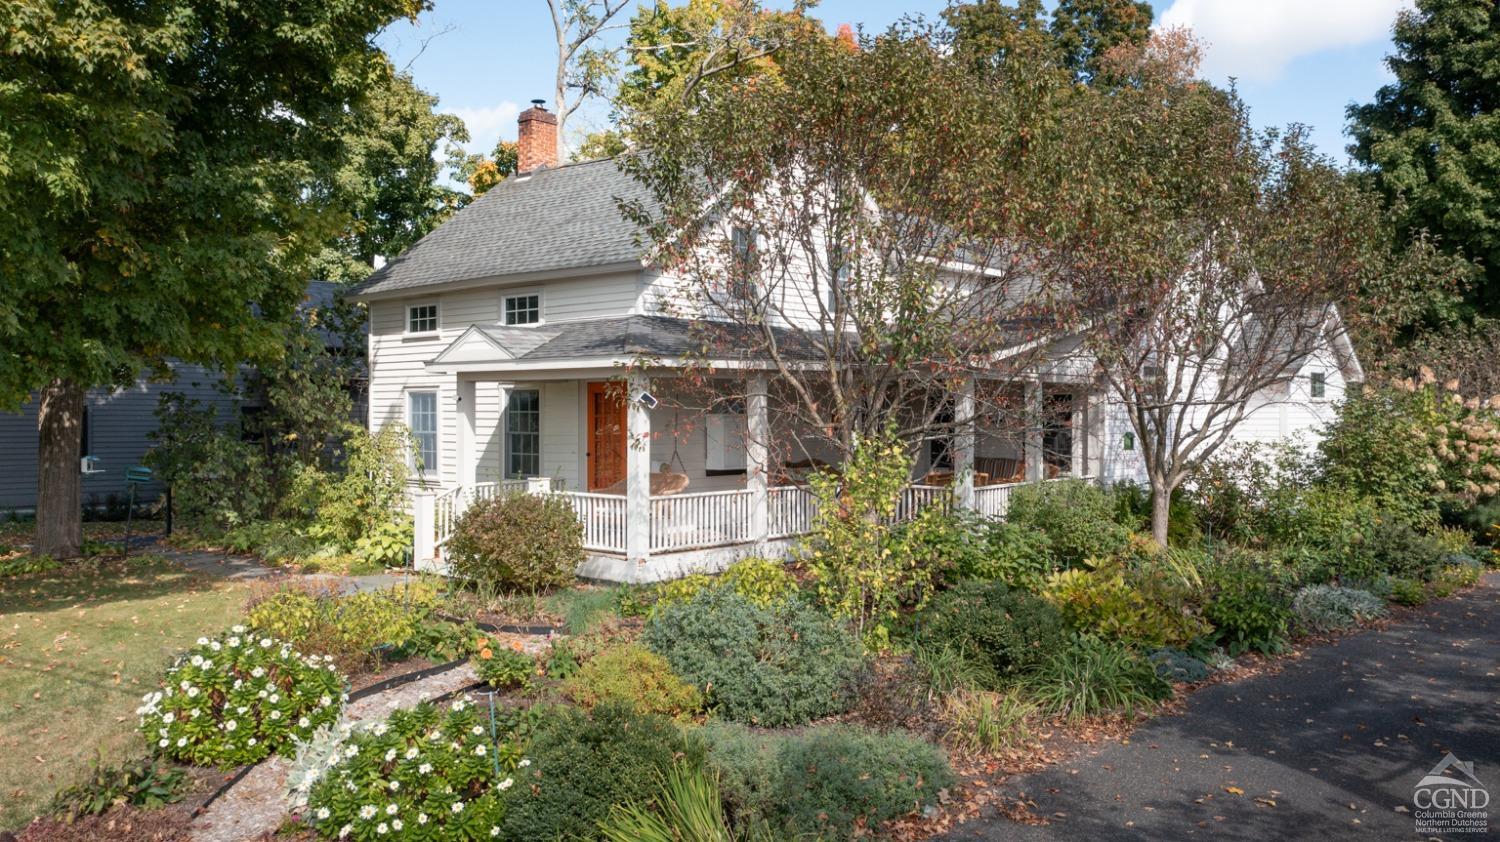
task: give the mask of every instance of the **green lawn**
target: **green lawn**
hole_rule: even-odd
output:
[[[174,655],[198,638],[238,621],[246,588],[187,571],[165,560],[134,560],[68,568],[41,576],[0,579],[0,758],[0,829],[14,829],[26,823],[58,790],[86,774],[97,748],[108,762],[117,762],[145,750],[136,730],[139,701]]]

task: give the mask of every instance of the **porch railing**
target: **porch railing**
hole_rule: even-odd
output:
[[[982,486],[977,486],[974,490],[974,509],[982,516],[993,518],[1001,518],[1005,516],[1008,510],[1012,491],[1026,483],[1005,483]]]
[[[810,531],[816,508],[815,500],[810,491],[802,487],[790,485],[768,487],[768,537],[772,539],[781,539],[803,535]]]
[[[692,493],[651,498],[649,516],[650,552],[671,552],[754,542],[753,493],[750,489]],[[628,521],[625,495],[549,490],[531,489],[569,500],[583,527],[583,548],[596,552],[623,555],[627,550]],[[800,486],[778,486],[767,489],[767,539],[786,539],[809,533],[817,506],[811,492]],[[506,493],[528,491],[527,481],[484,482],[467,489],[458,487],[448,489],[433,497],[434,550],[440,550],[448,543],[458,518],[472,501],[488,499]],[[894,520],[908,520],[928,506],[953,506],[952,489],[944,486],[912,485],[903,490]],[[984,517],[999,518],[1007,515],[1013,491],[1026,482],[975,487],[973,508]]]
[[[583,528],[583,545],[585,549],[608,553],[624,553],[626,549],[627,533],[626,496],[585,492],[560,491],[552,493],[569,501],[577,513]]]
[[[680,550],[749,542],[754,540],[751,512],[752,492],[748,490],[730,490],[676,495],[652,498],[650,502],[650,548],[651,552]]]

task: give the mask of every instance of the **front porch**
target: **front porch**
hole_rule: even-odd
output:
[[[748,555],[785,555],[811,528],[816,504],[804,481],[807,472],[834,459],[812,445],[786,446],[799,435],[793,424],[768,412],[768,378],[758,374],[736,381],[739,398],[724,406],[691,395],[667,372],[606,380],[602,371],[573,371],[574,379],[558,382],[556,371],[531,375],[510,371],[502,382],[474,372],[457,377],[457,481],[414,494],[415,555],[419,568],[442,571],[444,548],[459,516],[473,502],[508,493],[547,494],[565,498],[579,515],[587,558],[578,573],[589,578],[628,582],[658,581],[697,571],[714,571]],[[1094,475],[1103,411],[1077,383],[1037,381],[1022,386],[1028,405],[1052,422],[1009,437],[989,430],[975,419],[972,390],[956,400],[957,418],[971,418],[941,443],[914,442],[912,484],[904,490],[897,517],[905,520],[929,505],[966,506],[987,517],[1004,517],[1013,489],[1030,482]],[[478,397],[482,389],[497,389],[503,409],[486,426]],[[507,471],[527,474],[502,478]]]

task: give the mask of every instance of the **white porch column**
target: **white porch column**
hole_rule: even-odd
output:
[[[746,406],[747,424],[746,458],[747,465],[746,486],[751,493],[750,502],[750,534],[757,545],[768,539],[770,530],[768,485],[769,455],[769,434],[767,379],[764,374],[757,374],[750,377],[747,383]]]
[[[436,494],[424,489],[413,492],[412,507],[414,532],[413,537],[413,560],[414,568],[419,571],[436,571],[438,567],[436,559]]]
[[[649,411],[638,398],[649,388],[649,378],[641,374],[631,374],[625,398],[627,421],[626,485],[626,554],[628,560],[639,563],[649,560],[651,517],[650,489],[651,467],[650,456],[651,428]]]
[[[975,484],[974,467],[977,444],[975,386],[975,379],[971,376],[966,378],[955,398],[954,424],[955,428],[952,444],[953,488],[955,505],[964,508],[973,508],[975,504]]]
[[[1043,462],[1043,417],[1044,405],[1042,384],[1038,378],[1025,382],[1025,402],[1026,432],[1024,449],[1026,480],[1030,482],[1037,482],[1045,477]]]
[[[1089,419],[1089,398],[1074,391],[1072,399],[1070,422],[1071,435],[1070,474],[1075,477],[1082,477],[1088,473],[1088,456],[1087,439]]]
[[[476,415],[477,411],[476,382],[459,376],[456,382],[457,406],[457,481],[466,491],[465,498],[470,495],[477,481],[477,475],[479,452]]]

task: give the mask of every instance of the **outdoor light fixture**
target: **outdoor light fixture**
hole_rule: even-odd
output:
[[[648,409],[655,409],[659,404],[658,399],[648,391],[644,391],[636,398],[639,404]]]

